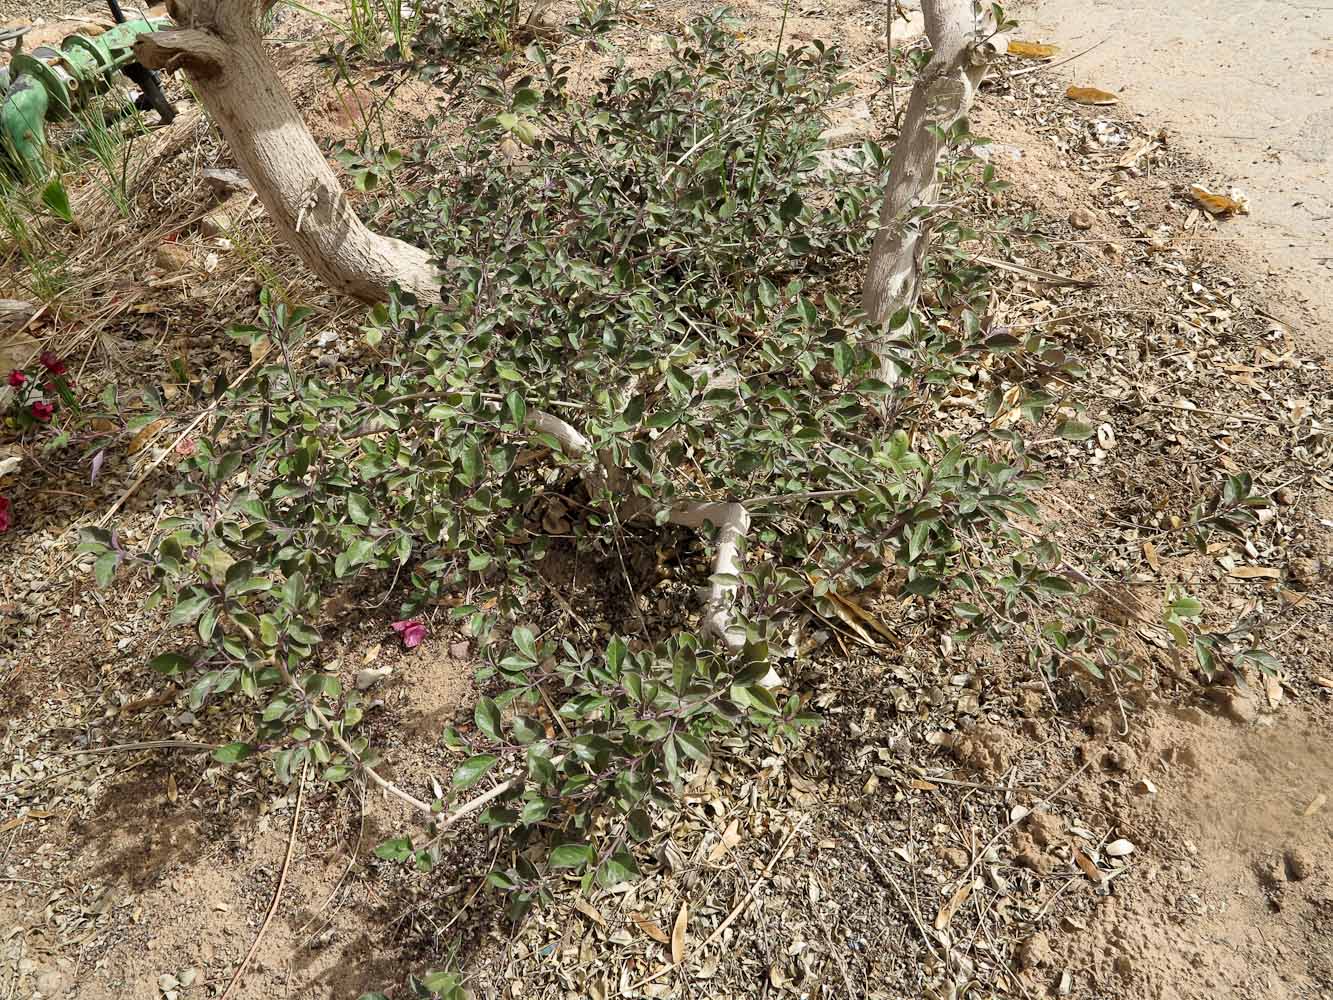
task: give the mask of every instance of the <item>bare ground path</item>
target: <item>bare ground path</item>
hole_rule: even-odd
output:
[[[1318,322],[1305,330],[1308,340],[1333,349],[1333,4],[1294,0],[1190,0],[1131,2],[1100,0],[1036,0],[1019,11],[1025,37],[1058,43],[1067,55],[1098,46],[1054,71],[1062,82],[1094,86],[1120,94],[1123,105],[1164,128],[1189,152],[1214,165],[1214,174],[1200,179],[1241,188],[1250,198],[1252,215],[1226,223],[1223,231],[1249,250],[1265,272],[1281,276],[1285,303],[1302,302]]]

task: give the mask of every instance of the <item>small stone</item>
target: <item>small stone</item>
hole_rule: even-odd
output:
[[[818,179],[833,179],[841,176],[859,172],[862,168],[862,157],[859,149],[853,148],[823,149],[816,151],[815,156],[817,163],[814,173]]]
[[[874,137],[875,126],[869,105],[865,100],[857,100],[848,107],[830,116],[830,124],[823,134],[824,145],[829,148],[851,145]]]
[[[1125,857],[1135,852],[1135,845],[1130,841],[1124,838],[1113,841],[1105,846],[1105,853],[1111,857]]]
[[[35,980],[35,988],[44,998],[52,998],[60,996],[65,992],[67,987],[64,975],[58,970],[48,970],[38,975]]]
[[[22,300],[6,299],[0,298],[0,333],[7,333],[26,324],[35,312],[37,308],[33,303]]]
[[[1137,751],[1127,743],[1120,741],[1115,741],[1108,746],[1104,759],[1104,764],[1108,769],[1125,773],[1132,772],[1138,764],[1139,757]]]
[[[1020,967],[1026,970],[1042,968],[1050,966],[1054,960],[1054,955],[1047,935],[1043,932],[1038,932],[1021,945],[1018,950],[1017,955]]]
[[[1303,847],[1294,847],[1286,850],[1283,858],[1285,865],[1287,877],[1294,882],[1303,881],[1309,878],[1314,872],[1315,865],[1312,853]]]
[[[1029,832],[1034,842],[1044,848],[1060,845],[1066,838],[1065,823],[1062,817],[1053,813],[1042,810],[1037,810],[1028,815],[1024,821]]]
[[[243,191],[252,191],[253,188],[248,179],[235,170],[224,168],[205,168],[202,173],[204,184],[218,196],[228,196]]]
[[[1275,492],[1275,498],[1278,504],[1284,506],[1290,506],[1296,503],[1297,498],[1295,492],[1289,487],[1283,487]]]
[[[470,652],[470,644],[465,641],[460,641],[449,644],[449,653],[452,658],[456,660],[461,661],[468,659]]]
[[[368,668],[357,672],[355,679],[356,689],[363,691],[368,690],[382,682],[393,673],[391,666],[381,668]]]
[[[1095,222],[1095,218],[1091,211],[1085,208],[1080,207],[1073,210],[1069,217],[1070,225],[1077,230],[1088,230],[1092,228]]]
[[[951,868],[958,869],[965,869],[969,863],[969,856],[967,852],[959,848],[946,848],[940,852],[940,856]]]
[[[192,256],[189,249],[176,243],[163,243],[158,246],[155,256],[155,265],[161,270],[167,273],[175,273],[188,269],[192,264]]]
[[[1129,978],[1133,972],[1133,964],[1129,957],[1125,955],[1119,955],[1114,962],[1114,967],[1116,974],[1123,978]]]
[[[217,211],[204,216],[200,222],[200,233],[206,237],[213,238],[225,235],[233,227],[233,221],[227,213],[221,211]]]
[[[1288,577],[1292,586],[1301,591],[1308,592],[1315,588],[1321,576],[1320,564],[1313,558],[1297,558],[1291,560],[1288,566]]]

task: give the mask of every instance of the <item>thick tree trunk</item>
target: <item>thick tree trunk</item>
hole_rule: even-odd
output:
[[[314,140],[265,51],[259,22],[269,4],[261,0],[171,0],[168,8],[179,29],[143,36],[134,48],[139,62],[151,68],[184,69],[282,236],[303,261],[335,290],[369,302],[386,300],[393,282],[428,302],[438,296],[440,283],[429,253],[404,242],[370,232],[354,213],[338,180]]]
[[[938,133],[945,133],[968,112],[989,58],[1005,48],[1002,36],[988,37],[987,23],[975,11],[973,0],[922,0],[926,34],[934,54],[913,87],[901,130],[890,160],[889,178],[862,292],[862,306],[870,322],[879,325],[915,301],[930,234],[930,220],[918,212],[933,205],[938,195],[937,164],[947,144]]]

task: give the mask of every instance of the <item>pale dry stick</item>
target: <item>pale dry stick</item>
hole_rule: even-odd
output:
[[[894,890],[900,902],[908,912],[917,928],[923,942],[934,957],[938,960],[942,959],[916,907],[911,901],[897,879],[877,855],[870,851],[858,833],[849,825],[842,823],[843,827],[855,840],[863,853],[870,859],[888,885]]]
[[[364,833],[366,805],[366,797],[362,788],[360,797],[360,813],[357,839],[350,853],[347,865],[337,881],[333,889],[319,909],[299,928],[294,936],[300,940],[308,928],[318,920],[323,911],[329,907],[341,889],[357,858]],[[312,940],[320,931],[311,936]]]
[[[127,488],[106,513],[99,522],[99,527],[106,527],[110,520],[121,507],[153,473],[193,430],[218,408],[221,403],[220,399],[215,401],[195,418],[177,437],[173,443]],[[253,361],[238,378],[237,382],[244,380],[263,360],[263,356]]]
[[[855,989],[845,962],[840,951],[834,943],[826,927],[821,927],[822,932],[840,972],[847,990],[847,995],[849,999],[855,996]]]
[[[324,728],[328,730],[337,744],[369,779],[387,793],[417,810],[434,817],[437,811],[431,805],[419,799],[400,787],[384,778],[372,767],[364,763],[354,749],[333,727],[329,720],[315,704],[306,703],[309,709]],[[517,779],[509,779],[462,805],[440,823],[436,837],[446,829],[513,787]],[[304,692],[293,678],[288,677],[289,684],[304,697]]]
[[[302,767],[302,774],[286,852],[276,888],[270,906],[249,950],[219,1000],[227,1000],[237,985],[256,952],[263,937],[278,907],[286,880],[294,849],[303,800],[303,795],[308,767],[308,763]]]
[[[1006,74],[1006,79],[1012,79],[1036,73],[1046,69],[1051,69],[1071,62],[1094,50],[1109,40],[1109,36],[1079,52],[1052,63],[1044,63]]]
[[[755,900],[755,892],[761,882],[770,878],[775,868],[785,855],[788,847],[796,835],[804,825],[808,816],[803,815],[795,824],[775,853],[757,881],[749,887],[741,901],[733,908],[725,919],[703,943],[699,948],[706,949],[717,941],[726,930],[749,906]],[[652,983],[684,964],[683,960],[679,963],[674,962],[629,987],[631,993],[639,991],[643,987]],[[614,996],[625,996],[625,993],[617,992]]]
[[[215,745],[190,741],[163,739],[159,740],[127,743],[102,747],[57,751],[50,751],[51,756],[69,756],[91,754],[105,754],[128,751],[156,749],[174,749],[192,751],[210,751],[216,749]]]

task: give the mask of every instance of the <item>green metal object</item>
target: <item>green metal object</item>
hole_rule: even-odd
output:
[[[129,21],[118,24],[95,37],[75,33],[63,40],[59,49],[40,47],[29,53],[19,52],[12,57],[7,71],[0,70],[0,83],[7,83],[0,106],[0,147],[14,165],[36,179],[47,174],[45,122],[67,116],[107,89],[111,73],[136,66],[133,45],[140,36],[171,26],[168,18]]]

